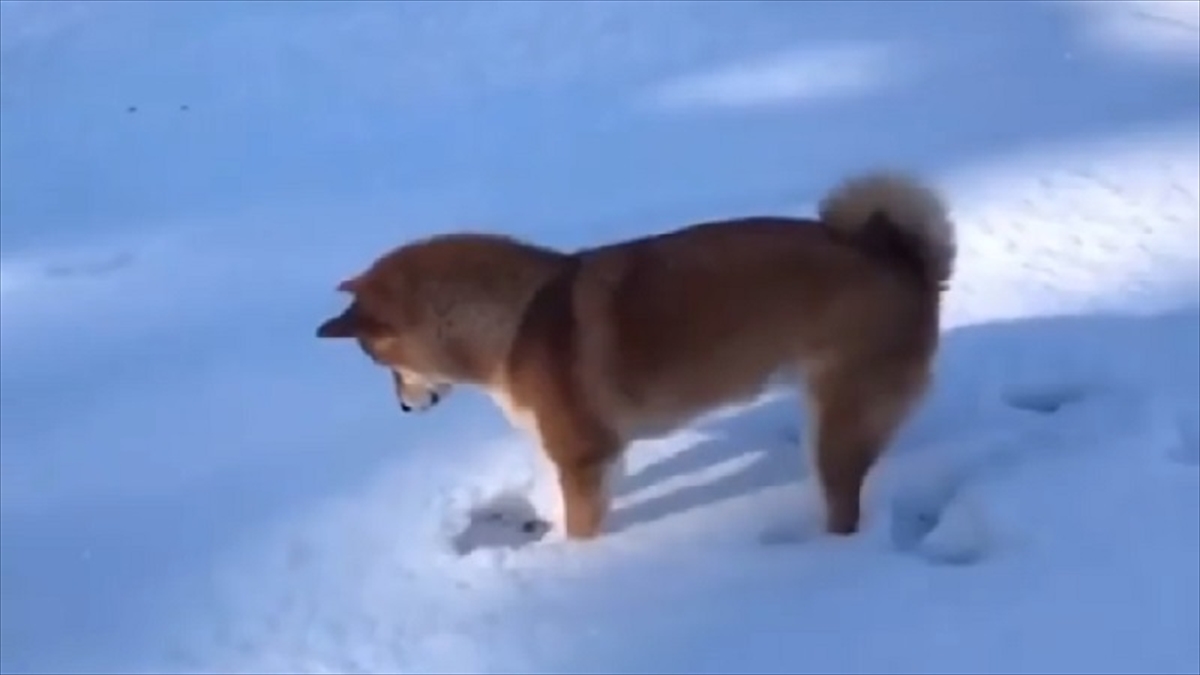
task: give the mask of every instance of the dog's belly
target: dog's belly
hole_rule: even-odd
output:
[[[671,379],[651,384],[637,401],[627,400],[621,407],[619,425],[622,436],[629,441],[662,436],[675,431],[707,413],[724,406],[750,401],[761,395],[776,378],[776,370],[764,368],[755,372],[727,373],[731,377],[696,377],[694,371],[691,376]]]

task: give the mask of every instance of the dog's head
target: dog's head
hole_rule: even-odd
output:
[[[434,355],[427,335],[417,326],[398,325],[393,311],[386,318],[371,310],[360,294],[361,289],[355,279],[340,283],[338,290],[355,296],[343,312],[321,323],[315,333],[319,339],[354,339],[364,353],[375,363],[388,369],[392,377],[395,393],[404,412],[424,411],[438,404],[451,390],[451,382],[437,375]]]

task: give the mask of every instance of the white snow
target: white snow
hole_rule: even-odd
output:
[[[1137,3],[376,3],[39,3],[1,1],[0,19],[0,672],[657,672],[1200,673],[1200,65],[1195,2]],[[553,500],[536,451],[482,395],[460,391],[427,415],[402,416],[384,376],[353,348],[315,340],[315,325],[341,306],[333,284],[383,249],[412,236],[459,227],[489,227],[564,246],[605,241],[715,216],[752,212],[810,212],[823,189],[849,171],[876,164],[913,166],[945,189],[959,226],[961,256],[949,296],[936,387],[869,481],[865,531],[850,540],[815,535],[817,491],[800,447],[805,425],[799,403],[786,389],[631,449],[610,534],[590,544],[567,544],[556,534],[520,547],[488,546],[460,556],[451,545],[473,507],[499,500],[528,500],[547,513]]]
[[[883,87],[900,85],[908,76],[907,68],[901,67],[907,55],[893,46],[868,44],[839,44],[834,47],[793,50],[750,62],[726,67],[716,71],[683,77],[660,86],[650,98],[657,105],[668,108],[745,107],[859,95]]]
[[[1179,60],[1196,60],[1200,52],[1200,4],[1189,0],[1119,0],[1114,2],[1091,0],[1066,0],[1092,15],[1084,27],[1096,45],[1149,58]]]

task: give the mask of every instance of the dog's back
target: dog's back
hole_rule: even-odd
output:
[[[817,221],[765,217],[701,224],[670,233],[583,252],[575,293],[576,311],[587,331],[579,333],[582,361],[595,401],[635,433],[656,431],[711,407],[755,395],[780,369],[801,372],[824,359],[853,352],[899,351],[921,353],[930,350],[937,331],[937,293],[916,277],[908,260],[885,247],[859,246]]]

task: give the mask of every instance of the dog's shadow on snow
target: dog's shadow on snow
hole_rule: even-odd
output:
[[[881,468],[905,482],[899,499],[945,502],[955,487],[938,483],[962,479],[962,471],[951,470],[940,477],[927,475],[928,469],[956,463],[964,472],[986,467],[997,452],[1020,454],[1020,433],[1064,416],[1112,388],[1151,387],[1146,396],[1165,386],[1149,373],[1172,373],[1179,382],[1200,382],[1200,365],[1194,347],[1200,333],[1200,312],[1192,307],[1145,317],[1104,315],[1049,317],[995,322],[951,330],[944,338],[931,391],[895,438],[868,480],[868,489]],[[675,438],[662,441],[674,450],[614,483],[615,508],[611,520],[613,531],[628,530],[786,485],[797,490],[797,508],[803,503],[799,493],[819,489],[810,469],[807,411],[793,387],[779,386],[753,402],[701,418],[687,428],[701,437],[690,444]],[[1178,413],[1180,446],[1157,458],[1184,466],[1200,465],[1193,415]],[[1173,393],[1185,408],[1200,397],[1200,388],[1191,385]],[[905,465],[918,454],[922,458],[898,472],[883,467],[898,459]],[[631,448],[630,464],[637,464],[638,446]],[[998,444],[986,441],[994,430],[1002,440]]]
[[[795,484],[806,478],[809,464],[806,458],[806,412],[794,391],[779,387],[750,403],[702,418],[690,427],[704,438],[619,479],[614,488],[617,507],[613,514],[613,529],[624,530],[782,485]],[[644,490],[657,492],[643,499],[639,498]],[[638,498],[630,505],[621,505],[627,498]],[[683,485],[667,486],[678,479]],[[700,477],[709,472],[716,474],[712,477]]]

